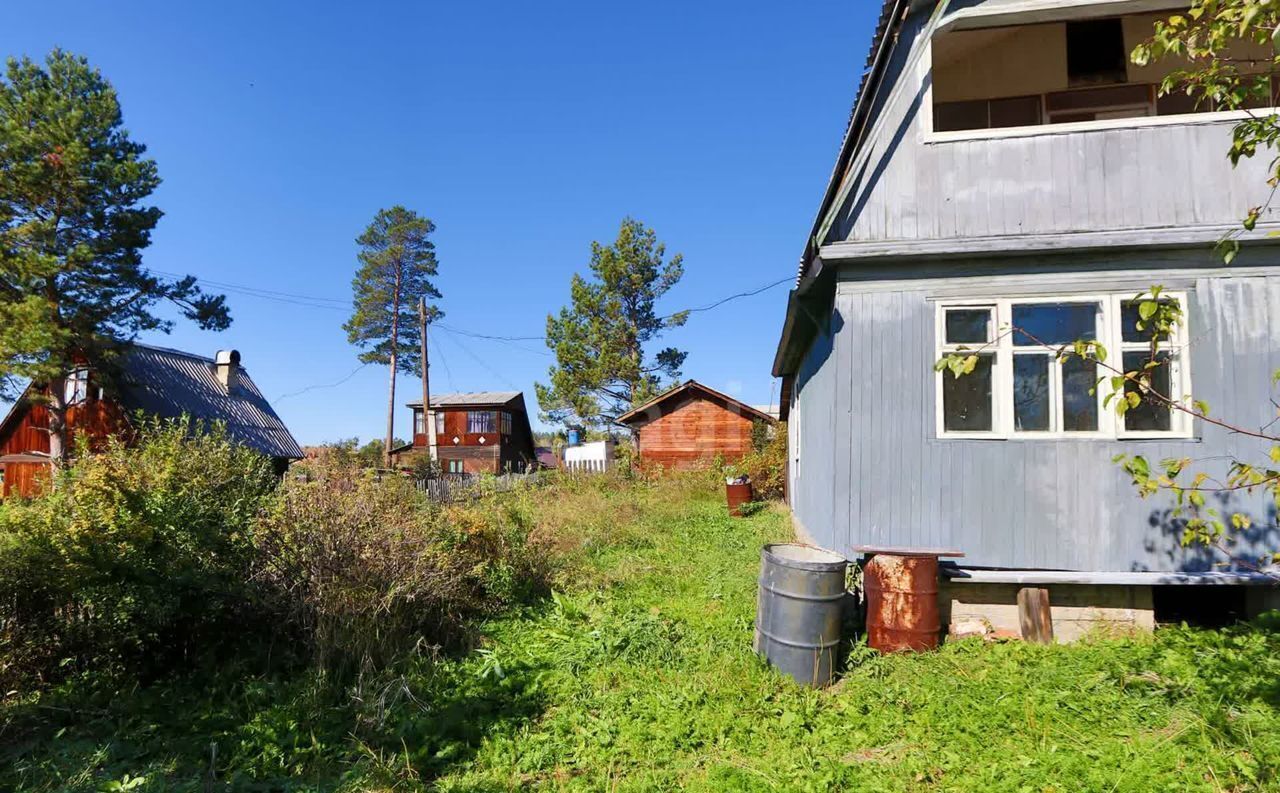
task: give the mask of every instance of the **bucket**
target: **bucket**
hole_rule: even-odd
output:
[[[819,687],[829,685],[834,678],[840,639],[842,609],[845,598],[845,578],[847,563],[843,557],[815,547],[797,544],[772,544],[765,546],[762,552],[754,642],[754,649],[773,666],[804,685]]]

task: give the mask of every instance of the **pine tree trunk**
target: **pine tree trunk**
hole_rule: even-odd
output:
[[[50,459],[54,474],[62,469],[67,461],[68,451],[66,415],[67,411],[65,396],[66,381],[64,377],[58,377],[51,380],[48,385],[48,394],[49,400],[47,405]]]
[[[396,269],[395,287],[392,298],[392,318],[390,338],[391,342],[389,359],[390,367],[389,402],[388,407],[387,428],[384,449],[384,456],[386,468],[392,468],[392,457],[391,453],[394,435],[395,392],[397,369],[398,341],[398,324],[401,287],[401,278],[399,265]]]

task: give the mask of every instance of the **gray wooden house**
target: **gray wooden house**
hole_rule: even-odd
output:
[[[1096,372],[1083,363],[1057,363],[1050,348],[1005,335],[967,379],[936,374],[932,364],[948,350],[994,340],[1002,326],[1034,327],[1046,345],[1089,335],[1105,342],[1113,356],[1141,354],[1145,342],[1134,330],[1132,297],[1158,283],[1186,307],[1187,319],[1157,376],[1169,393],[1207,400],[1217,416],[1258,428],[1276,419],[1270,373],[1280,367],[1280,248],[1264,236],[1280,223],[1268,212],[1231,265],[1225,267],[1213,244],[1267,197],[1267,152],[1233,169],[1226,156],[1238,114],[1157,95],[1156,85],[1172,65],[1132,66],[1127,54],[1177,2],[966,1],[940,9],[930,0],[886,0],[841,150],[801,260],[776,354],[773,373],[783,379],[791,449],[789,495],[798,529],[817,544],[846,553],[854,545],[951,546],[966,553],[947,586],[952,607],[988,600],[983,615],[999,623],[1018,584],[1048,585],[1061,619],[1085,624],[1101,613],[1140,624],[1198,603],[1234,615],[1274,601],[1262,578],[1204,547],[1183,548],[1170,499],[1140,499],[1112,457],[1122,452],[1203,460],[1211,469],[1232,452],[1265,460],[1266,447],[1175,412],[1145,408],[1120,419],[1102,405],[1105,389],[1089,395]],[[1280,547],[1275,511],[1264,495],[1222,495],[1218,508],[1249,513],[1256,523],[1236,548],[1242,556]]]

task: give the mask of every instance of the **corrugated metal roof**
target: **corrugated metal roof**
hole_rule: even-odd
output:
[[[432,394],[431,401],[433,407],[456,406],[479,406],[502,405],[522,396],[522,392],[516,391],[488,391],[484,392]],[[422,400],[407,403],[407,407],[422,407]]]
[[[126,410],[142,412],[166,418],[176,418],[186,413],[196,419],[224,422],[229,435],[237,441],[268,456],[301,459],[304,452],[243,367],[239,367],[238,383],[229,395],[215,375],[213,359],[171,349],[136,344],[122,357],[119,401]]]

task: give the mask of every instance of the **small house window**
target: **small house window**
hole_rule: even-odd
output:
[[[938,432],[941,437],[1081,437],[1190,436],[1190,417],[1147,398],[1120,418],[1104,402],[1110,380],[1099,380],[1117,373],[1093,360],[1058,353],[1078,340],[1097,340],[1110,352],[1106,363],[1130,371],[1140,369],[1150,358],[1150,335],[1137,330],[1137,304],[1127,295],[996,300],[986,304],[945,304],[938,307],[938,358],[953,353],[977,356],[972,372],[958,378],[946,370],[937,375]],[[1180,325],[1171,338],[1162,338],[1156,366],[1152,368],[1151,389],[1173,400],[1183,400],[1189,392],[1189,378],[1182,350],[1186,325]],[[1127,384],[1125,391],[1139,390],[1137,384]]]
[[[494,411],[469,411],[467,415],[468,417],[468,433],[492,433],[496,431],[495,415]]]
[[[413,412],[413,434],[416,436],[425,434],[424,412],[420,409],[415,409]]]
[[[446,460],[447,467],[446,469],[448,473],[457,474],[464,473],[463,462],[462,460]]]
[[[434,414],[435,430],[435,435],[443,435],[445,432],[445,414],[441,411],[436,411]]]
[[[501,414],[501,433],[504,435],[511,435],[512,431],[512,416],[510,412],[504,411]]]
[[[82,403],[88,398],[89,388],[89,373],[87,369],[77,369],[67,376],[64,387],[64,396],[65,404],[69,406]]]

